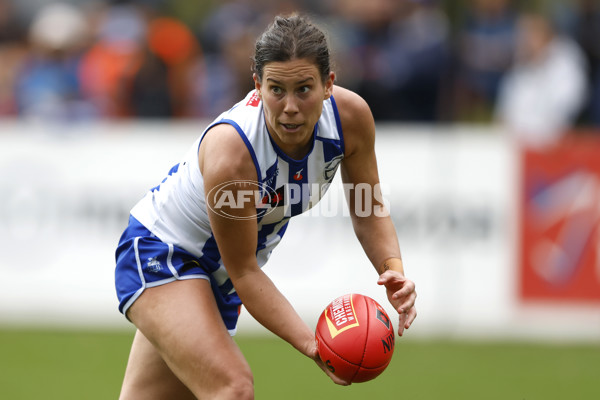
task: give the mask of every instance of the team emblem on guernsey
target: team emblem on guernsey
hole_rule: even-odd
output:
[[[148,258],[147,265],[147,270],[154,273],[158,272],[162,269],[162,265],[159,260],[155,257],[151,258]]]
[[[331,335],[332,339],[341,333],[349,329],[359,326],[359,323],[354,308],[352,295],[348,294],[337,299],[325,310],[325,317],[328,328]]]

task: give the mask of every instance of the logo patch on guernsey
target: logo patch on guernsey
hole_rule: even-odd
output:
[[[257,91],[255,91],[250,98],[246,105],[247,106],[258,107],[259,103],[260,103],[260,99]]]
[[[353,298],[351,294],[348,294],[337,299],[325,310],[325,317],[332,339],[341,333],[349,329],[359,326],[359,323],[353,305]]]

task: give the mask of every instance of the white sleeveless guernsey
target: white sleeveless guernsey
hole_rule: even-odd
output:
[[[344,141],[336,103],[333,97],[324,101],[322,114],[314,129],[312,148],[302,160],[293,160],[282,151],[271,138],[265,122],[262,103],[254,90],[239,103],[216,118],[195,142],[179,164],[175,165],[161,184],[150,191],[131,209],[131,215],[162,241],[179,247],[198,257],[206,269],[210,271],[221,292],[232,294],[234,290],[220,256],[207,214],[203,179],[199,167],[198,152],[200,143],[207,131],[217,124],[230,124],[235,128],[245,143],[254,163],[259,184],[271,190],[262,213],[257,217],[258,241],[256,252],[258,266],[263,267],[272,251],[282,238],[290,218],[307,210],[319,201],[331,182],[344,155]]]

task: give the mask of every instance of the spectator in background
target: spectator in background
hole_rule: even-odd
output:
[[[163,15],[158,11],[156,1],[144,1],[142,5],[126,0],[113,0],[111,4],[97,14],[97,39],[85,55],[79,73],[82,78],[84,91],[87,96],[92,99],[101,112],[101,117],[112,118],[136,117],[147,118],[167,118],[192,116],[190,103],[192,82],[195,78],[193,74],[196,64],[202,62],[202,50],[196,38],[189,28],[177,19]]]
[[[458,47],[456,51],[456,70],[453,108],[453,117],[459,120],[479,120],[490,121],[502,77],[513,61],[517,13],[513,8],[511,0],[469,0],[465,14],[465,18],[458,31]]]
[[[497,118],[521,144],[531,147],[544,147],[552,144],[562,137],[573,123],[584,105],[588,83],[586,77],[586,64],[582,52],[576,43],[569,38],[556,32],[547,18],[539,14],[524,14],[519,18],[518,45],[515,64],[511,68],[501,86],[496,113]]]
[[[101,117],[110,118],[123,117],[131,115],[130,90],[134,76],[139,69],[143,59],[146,38],[147,24],[145,17],[139,7],[124,1],[113,0],[113,3],[97,11],[96,22],[95,42],[86,52],[83,57],[81,66],[78,72],[81,80],[83,93],[93,102]]]
[[[139,117],[184,117],[192,115],[190,104],[191,92],[190,88],[193,80],[192,72],[197,64],[202,62],[202,52],[200,46],[192,32],[179,20],[169,17],[158,15],[150,19],[144,49],[139,68],[135,71],[129,94],[129,101],[132,116]]]
[[[398,34],[399,50],[404,50],[397,57],[406,57],[405,63],[410,64],[409,73],[403,85],[398,85],[400,96],[404,101],[400,104],[405,107],[401,120],[405,121],[428,122],[434,122],[440,119],[440,100],[443,80],[447,75],[450,59],[449,36],[449,22],[447,16],[440,7],[438,0],[404,0],[402,2],[398,24]]]
[[[26,32],[25,28],[22,24],[16,12],[13,0],[0,0],[0,44],[4,44],[9,42],[20,41],[23,39]]]
[[[574,13],[574,19],[571,31],[575,39],[581,47],[587,60],[589,66],[588,75],[591,88],[590,97],[584,110],[583,121],[592,124],[596,126],[600,126],[600,3],[596,0],[577,0],[571,6],[575,8]]]
[[[258,31],[257,27],[265,25],[261,18],[268,10],[263,5],[245,0],[233,0],[224,2],[203,20],[199,30],[204,54],[204,63],[197,68],[195,81],[193,85],[194,95],[194,115],[198,117],[215,117],[223,110],[253,89],[253,83],[248,74],[248,63],[253,53],[254,39],[257,35]]]
[[[373,114],[376,120],[392,120],[428,122],[437,121],[441,80],[446,67],[447,54],[448,22],[436,1],[390,0],[375,0],[371,1],[351,0],[337,0],[335,10],[346,22],[339,34],[345,42],[342,54],[338,55],[338,61],[346,65],[351,65],[352,69],[341,76],[340,81],[357,91],[372,107]]]
[[[0,104],[0,116],[13,116],[17,114],[17,106],[14,94],[16,80],[27,52],[26,39],[26,27],[23,26],[16,14],[12,0],[0,0]]]
[[[77,72],[80,63],[81,53],[88,42],[88,25],[84,16],[78,8],[66,3],[54,3],[40,9],[34,18],[29,30],[30,52],[16,79],[15,95],[19,114],[26,117],[63,120],[74,120],[93,117],[94,111],[90,104],[86,102],[82,94]]]

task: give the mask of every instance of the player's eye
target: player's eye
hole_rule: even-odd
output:
[[[283,89],[277,86],[272,86],[271,89],[272,93],[276,95],[281,95],[283,93]]]
[[[306,85],[299,88],[299,92],[303,94],[308,93],[310,90],[311,89],[310,86]]]

